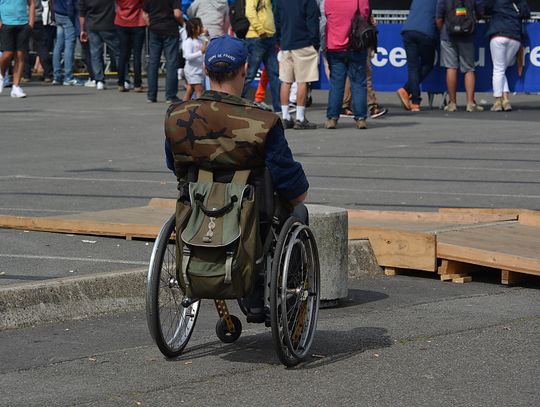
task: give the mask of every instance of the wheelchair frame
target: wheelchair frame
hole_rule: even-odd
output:
[[[280,225],[273,221],[271,228],[272,239],[268,248],[259,261],[265,262],[264,273],[265,281],[264,300],[265,324],[271,328],[275,350],[281,362],[288,367],[295,366],[307,357],[313,340],[318,318],[320,295],[320,268],[317,246],[312,232],[308,226],[298,219],[292,216]],[[169,358],[175,358],[182,354],[194,330],[199,311],[201,300],[186,298],[179,285],[176,267],[176,245],[171,243],[175,229],[175,214],[162,226],[153,248],[148,274],[146,294],[146,310],[148,327],[155,342],[162,354]],[[242,326],[240,319],[230,314],[225,300],[214,300],[216,308],[220,317],[216,325],[216,333],[219,339],[226,343],[232,343],[240,337]],[[247,310],[238,299],[241,311],[247,315]]]

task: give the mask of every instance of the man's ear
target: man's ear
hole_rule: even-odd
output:
[[[243,69],[241,71],[242,76],[244,79],[247,75],[247,69],[248,65],[247,62],[243,65]]]
[[[205,66],[205,75],[208,76],[209,76],[209,72],[207,68]]]

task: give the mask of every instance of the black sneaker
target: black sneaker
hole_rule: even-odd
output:
[[[282,121],[284,129],[290,129],[295,127],[295,123],[293,119],[292,118],[290,119],[282,119]]]
[[[302,120],[304,121],[300,121],[296,120],[294,125],[294,129],[301,130],[307,130],[316,129],[317,127],[317,125],[308,121],[307,119]]]
[[[179,103],[183,101],[177,97],[173,97],[166,100],[167,105],[168,104]]]

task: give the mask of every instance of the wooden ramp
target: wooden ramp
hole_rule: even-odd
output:
[[[478,266],[489,267],[501,273],[501,281],[506,284],[516,282],[522,274],[540,275],[540,212],[515,209],[442,209],[437,213],[381,212],[375,211],[349,211],[349,239],[368,238],[379,263],[388,275],[393,275],[404,269],[420,270],[439,273],[442,280],[448,280],[461,283],[471,281],[470,273]]]
[[[29,217],[0,215],[0,227],[6,228],[90,235],[132,238],[155,238],[163,224],[174,212],[175,200],[169,199],[156,199],[149,201],[148,206],[95,212],[85,212],[67,215],[42,217]]]

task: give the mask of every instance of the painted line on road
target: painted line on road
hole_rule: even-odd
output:
[[[11,211],[32,212],[38,212],[57,213],[79,213],[82,211],[64,210],[44,209],[19,208],[0,207],[0,211]]]
[[[371,192],[380,193],[401,194],[424,195],[437,195],[460,196],[468,196],[491,197],[508,197],[517,198],[540,199],[540,195],[511,194],[501,194],[479,193],[469,193],[447,192],[423,191],[406,190],[408,191],[399,190],[373,189],[358,188],[356,189],[348,188],[340,188],[318,187],[310,187],[310,191],[316,190],[321,191],[353,192],[360,193]]]
[[[0,254],[0,258],[15,258],[28,259],[51,260],[76,261],[85,262],[89,262],[108,263],[115,264],[138,265],[148,265],[150,262],[121,260],[107,259],[84,258],[76,257],[48,256],[25,255],[9,254]]]
[[[92,178],[65,177],[52,177],[41,176],[19,175],[10,175],[8,176],[0,176],[0,179],[18,179],[41,180],[50,180],[73,181],[78,181],[101,182],[114,182],[137,183],[149,183],[165,185],[166,184],[176,185],[178,183],[175,181],[143,180],[123,179],[114,179]]]
[[[331,161],[313,161],[299,160],[302,164],[317,165],[332,165],[343,166],[376,167],[384,167],[407,168],[433,169],[450,170],[479,171],[491,171],[514,172],[525,172],[540,173],[540,169],[523,169],[501,168],[464,167],[454,166],[450,167],[444,166],[420,165],[380,164],[364,163],[351,163]]]

